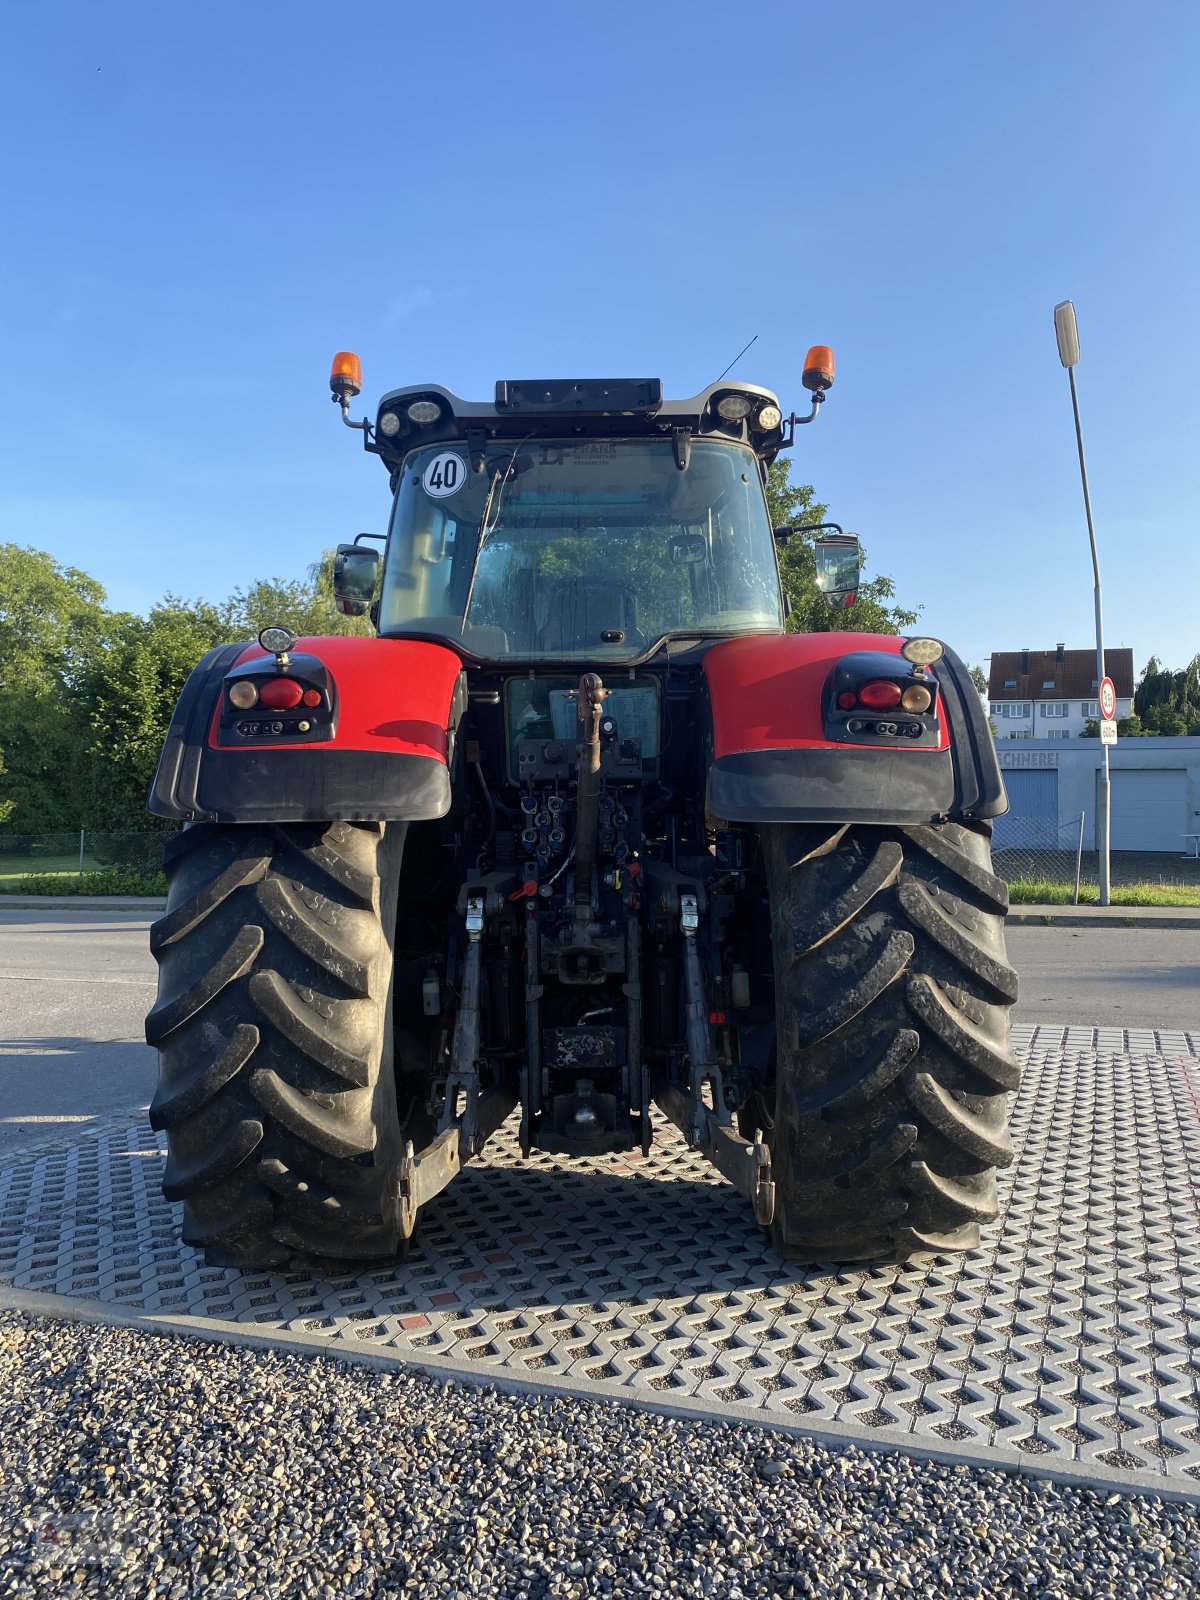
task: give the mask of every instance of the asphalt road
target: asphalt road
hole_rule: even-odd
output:
[[[155,968],[148,949],[148,914],[72,908],[68,910],[0,910],[0,1155],[113,1111],[146,1107],[155,1078],[154,1053],[142,1042],[142,1023],[155,993]],[[1021,976],[1016,1021],[1200,1030],[1200,929],[1173,929],[1030,927],[1008,929],[1008,948]]]
[[[147,1107],[155,1082],[155,1054],[143,1041],[143,1020],[156,992],[155,966],[148,948],[149,915],[73,908],[69,910],[0,910],[0,1155],[115,1110]]]
[[[1200,926],[1181,929],[1113,927],[1093,928],[1010,926],[1007,930],[1007,951],[1019,974],[1019,996],[1014,1020],[1025,1023],[1045,1022],[1200,1032]]]

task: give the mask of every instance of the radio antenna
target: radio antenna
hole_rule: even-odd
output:
[[[736,363],[757,340],[758,335],[756,333],[751,339],[726,367],[714,382],[720,382]]]

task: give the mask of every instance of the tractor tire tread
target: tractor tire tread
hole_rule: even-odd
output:
[[[966,821],[919,828],[831,827],[823,837],[810,825],[772,825],[760,829],[775,951],[777,1040],[771,1144],[776,1191],[775,1246],[787,1260],[901,1260],[915,1251],[973,1249],[980,1224],[997,1216],[995,1171],[1012,1161],[1006,1102],[1021,1077],[1008,1043],[1008,1015],[1017,992],[1016,975],[1005,957],[1003,927],[1006,891],[990,869],[990,824]]]
[[[164,1194],[184,1203],[183,1236],[214,1265],[269,1268],[302,1259],[375,1260],[396,1255],[400,1243],[394,1193],[403,1145],[387,1041],[386,1014],[391,982],[390,914],[404,829],[390,842],[381,823],[271,825],[200,824],[184,830],[165,852],[169,903],[151,938],[159,970],[159,995],[146,1023],[147,1039],[160,1050],[159,1084],[150,1111],[152,1125],[168,1136]]]

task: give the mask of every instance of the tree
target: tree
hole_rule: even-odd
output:
[[[15,801],[11,799],[0,800],[0,824],[4,823],[11,815],[15,807]],[[4,778],[6,769],[2,752],[0,752],[0,781]]]
[[[63,566],[46,552],[6,542],[0,546],[0,691],[44,692],[70,680],[79,661],[85,655],[96,632],[103,625],[105,592],[102,585],[78,569]]]
[[[83,742],[74,697],[80,670],[104,625],[104,588],[79,569],[63,566],[46,552],[6,542],[0,546],[0,727],[3,731],[1,807],[6,828],[21,832],[55,831],[78,828],[84,803]]]
[[[1165,669],[1156,657],[1151,657],[1142,673],[1134,697],[1134,710],[1143,722],[1147,732],[1162,735],[1200,734],[1200,655],[1196,655],[1186,668],[1178,670]]]
[[[791,607],[787,630],[797,632],[851,631],[895,634],[916,624],[918,612],[890,604],[895,592],[893,580],[882,576],[861,582],[854,607],[847,611],[834,611],[817,586],[813,537],[797,532],[778,547],[781,579]],[[808,527],[826,520],[828,506],[814,501],[814,491],[811,485],[792,485],[789,480],[791,460],[778,457],[769,468],[767,486],[768,504],[773,527]]]
[[[78,703],[87,722],[88,826],[114,830],[138,830],[155,826],[144,810],[147,795],[176,702],[190,671],[207,651],[227,638],[226,626],[217,606],[168,595],[144,618],[126,613],[110,615],[108,628],[81,675]]]
[[[1182,711],[1169,704],[1159,704],[1151,707],[1146,713],[1143,719],[1146,734],[1173,737],[1186,736],[1189,730],[1187,718]]]
[[[968,669],[969,676],[982,702],[986,703],[988,698],[988,685],[986,676],[978,665],[971,665]],[[989,713],[988,718],[988,727],[993,740],[997,739],[998,734],[994,718]]]
[[[320,561],[309,566],[306,578],[301,580],[275,578],[257,581],[244,590],[236,589],[220,610],[229,638],[254,637],[266,626],[281,624],[300,636],[336,634],[366,636],[374,631],[369,619],[347,617],[336,609],[333,592],[333,569],[336,551],[329,549],[323,552]]]
[[[1119,738],[1125,738],[1140,737],[1144,735],[1144,729],[1141,721],[1137,713],[1127,717],[1117,720],[1117,732]]]

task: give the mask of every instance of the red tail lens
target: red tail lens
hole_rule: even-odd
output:
[[[279,677],[268,681],[262,685],[259,694],[260,703],[265,707],[276,710],[292,709],[301,703],[304,692],[301,685],[292,679]]]
[[[838,704],[841,709],[846,710],[851,710],[858,704],[858,695],[853,691],[842,691],[838,696]]]
[[[900,703],[902,691],[898,684],[884,680],[874,680],[862,686],[858,692],[858,698],[861,704],[870,709],[882,711],[894,709]]]
[[[312,708],[320,706],[322,702],[322,696],[320,691],[315,689],[309,689],[304,691],[302,698],[302,703],[306,706]]]

